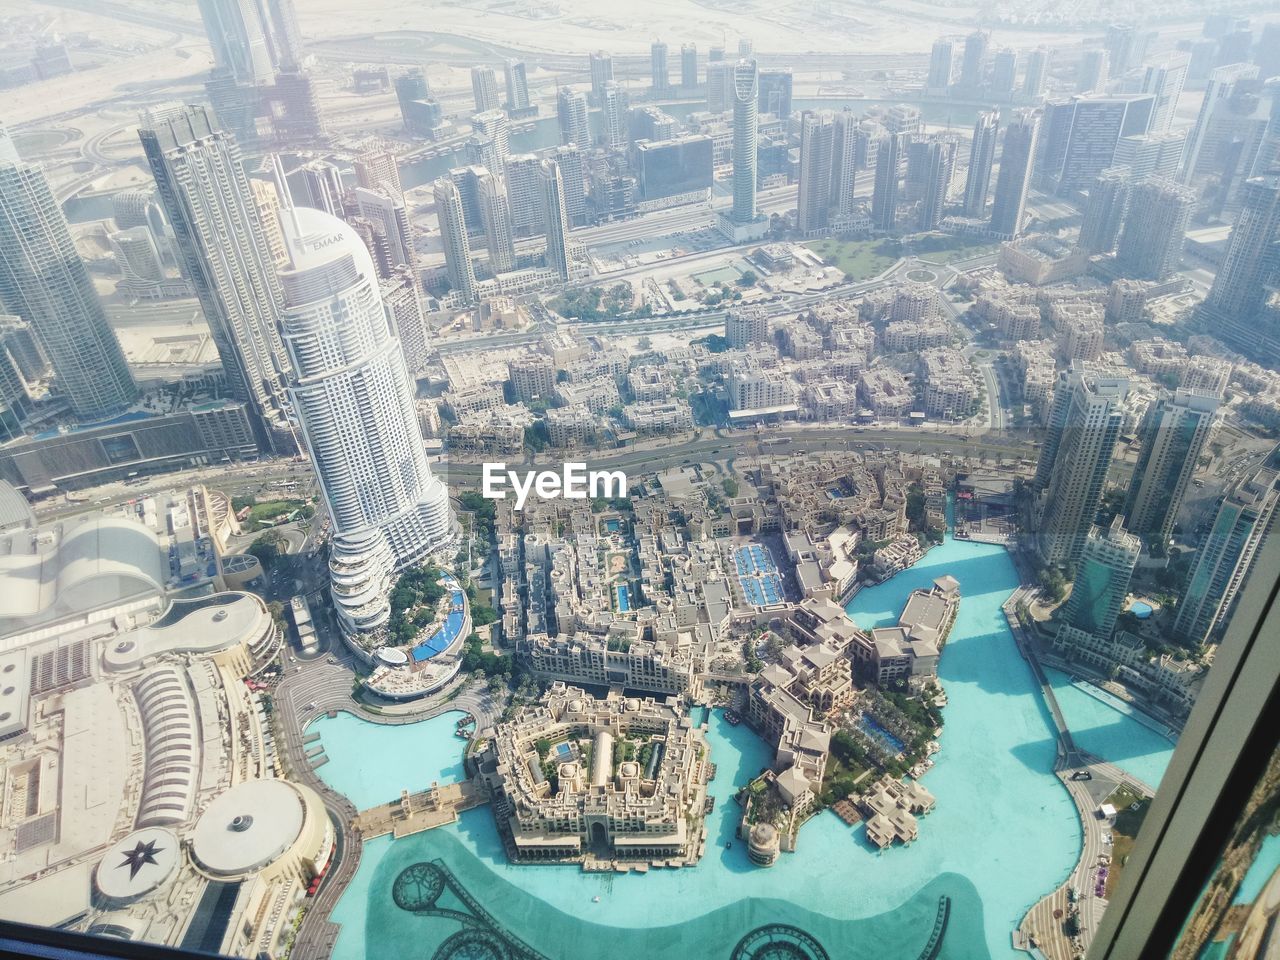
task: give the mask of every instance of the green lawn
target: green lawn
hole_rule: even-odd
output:
[[[832,237],[808,242],[804,245],[822,257],[827,264],[837,268],[857,281],[877,276],[896,262],[898,258],[898,245],[895,241],[873,240],[839,240]]]
[[[301,500],[289,499],[269,501],[256,504],[252,507],[246,521],[252,530],[257,524],[264,524],[280,516],[303,508],[307,504]]]
[[[936,234],[931,234],[911,241],[912,252],[923,259],[936,262],[948,263],[960,259],[970,258],[997,251],[1001,244],[983,238]]]

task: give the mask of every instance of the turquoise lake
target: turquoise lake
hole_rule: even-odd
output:
[[[908,593],[945,573],[957,577],[962,595],[959,615],[941,661],[940,678],[948,696],[941,754],[922,782],[937,798],[937,809],[921,821],[918,842],[879,852],[831,813],[820,813],[801,830],[798,849],[767,870],[751,866],[743,844],[732,841],[738,810],[732,794],[769,762],[771,751],[746,726],[730,727],[717,712],[708,719],[712,757],[719,771],[710,788],[717,802],[707,824],[713,842],[697,867],[635,875],[590,875],[573,866],[516,867],[508,863],[488,808],[470,811],[453,825],[397,841],[383,838],[366,843],[360,868],[332,916],[342,929],[333,953],[335,960],[403,954],[453,960],[526,956],[603,955],[630,960],[678,950],[693,958],[917,958],[927,947],[945,912],[945,933],[933,956],[940,958],[1015,957],[1010,934],[1033,902],[1064,880],[1078,857],[1082,837],[1076,811],[1051,769],[1056,750],[1047,711],[1005,624],[1000,605],[1018,584],[1013,564],[1002,548],[948,539],[915,567],[857,595],[847,609],[864,628],[895,620]],[[458,774],[462,742],[452,734],[457,715],[391,728],[342,715],[315,722],[330,761],[317,772],[362,807]],[[1167,763],[1173,746],[1135,720],[1074,688],[1061,676],[1067,720],[1088,749],[1154,784]],[[411,893],[420,909],[405,909]]]

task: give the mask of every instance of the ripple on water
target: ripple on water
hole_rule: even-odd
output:
[[[963,597],[957,621],[940,666],[949,701],[941,755],[923,782],[938,799],[937,809],[922,821],[919,842],[880,854],[866,843],[861,827],[851,829],[830,813],[819,814],[801,832],[798,850],[767,871],[750,866],[742,842],[725,849],[734,832],[734,790],[767,764],[771,752],[746,726],[730,727],[717,712],[709,721],[709,738],[718,773],[710,788],[717,802],[707,828],[713,841],[698,867],[628,876],[586,874],[574,867],[519,867],[508,864],[488,809],[471,810],[452,826],[400,840],[381,839],[367,843],[359,871],[333,914],[343,928],[334,953],[336,960],[398,953],[410,944],[421,957],[458,927],[398,911],[390,897],[391,884],[402,869],[415,862],[436,861],[505,928],[548,956],[562,956],[564,943],[608,942],[618,959],[650,957],[658,950],[681,949],[693,956],[730,957],[735,940],[762,923],[793,923],[845,957],[916,957],[932,926],[941,896],[951,897],[952,910],[941,957],[1013,956],[1009,934],[1035,899],[1064,880],[1078,856],[1082,834],[1074,807],[1051,771],[1055,750],[1047,713],[1005,624],[1000,605],[1017,584],[1015,569],[1002,548],[949,540],[915,567],[879,586],[862,591],[849,605],[850,614],[863,626],[895,621],[908,592],[947,572],[959,580]],[[331,761],[317,772],[362,807],[398,796],[400,787],[458,774],[462,742],[453,736],[454,715],[404,727],[385,727],[344,715],[315,723]],[[1133,720],[1113,711],[1121,721],[1110,743],[1123,745],[1125,725],[1149,734]]]

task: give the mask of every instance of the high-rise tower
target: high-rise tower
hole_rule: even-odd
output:
[[[546,219],[547,244],[546,255],[547,265],[556,270],[562,280],[568,280],[573,270],[569,250],[569,223],[565,202],[565,187],[559,166],[552,160],[542,160],[539,166],[538,173]]]
[[[279,335],[280,286],[262,218],[241,163],[238,144],[204,106],[188,106],[183,109],[142,115],[139,135],[157,186],[157,195],[171,223],[184,273],[194,286],[234,395],[248,403],[256,418],[260,443],[269,448],[288,449],[293,441],[287,421],[284,376],[288,364]]]
[[[831,202],[831,187],[834,126],[834,116],[829,112],[806,112],[801,119],[801,141],[797,217],[797,228],[802,235],[818,231],[827,227]]]
[[[1044,491],[1037,534],[1037,549],[1045,563],[1054,566],[1075,566],[1099,505],[1105,481],[1124,418],[1123,404],[1129,391],[1127,379],[1091,369],[1079,362],[1060,374],[1055,390],[1049,425],[1037,468],[1035,486]]]
[[[743,58],[736,62],[730,76],[730,93],[733,115],[732,159],[733,163],[733,201],[731,219],[738,224],[750,223],[756,219],[756,185],[758,124],[758,72],[755,60]]]
[[[979,218],[985,216],[999,124],[999,111],[984,111],[979,114],[974,127],[964,198],[964,213],[966,217]]]
[[[1197,392],[1179,390],[1171,396],[1164,396],[1151,405],[1139,431],[1142,444],[1124,512],[1126,527],[1135,535],[1157,543],[1163,548],[1170,538],[1183,499],[1213,426],[1220,399]]]
[[[492,67],[484,66],[476,66],[471,69],[471,81],[476,112],[482,112],[499,109],[501,102],[495,72]]]
[[[1235,598],[1250,570],[1260,546],[1273,528],[1276,506],[1280,499],[1276,470],[1263,469],[1230,490],[1224,498],[1211,527],[1199,549],[1185,585],[1173,629],[1174,635],[1197,645],[1205,643],[1217,627],[1226,622]]]
[[[1117,248],[1116,264],[1121,271],[1133,278],[1160,281],[1171,275],[1179,267],[1187,229],[1196,201],[1196,193],[1172,181],[1150,178],[1134,185],[1130,191],[1128,208]]]
[[[1130,188],[1130,176],[1127,168],[1111,168],[1102,172],[1095,180],[1090,189],[1078,240],[1079,247],[1089,254],[1107,254],[1113,250],[1119,238],[1128,204]]]
[[[1006,128],[1002,147],[989,227],[996,236],[1015,238],[1020,234],[1032,172],[1032,164],[1038,140],[1040,118],[1033,110],[1017,110]]]
[[[896,212],[899,187],[899,165],[905,137],[900,134],[888,134],[880,143],[878,148],[873,191],[871,216],[875,229],[883,231],[893,231],[896,226]]]
[[[501,181],[496,175],[487,171],[477,179],[477,190],[482,222],[485,231],[489,268],[495,274],[513,271],[516,262],[512,229],[506,197]]]
[[[0,127],[0,306],[29,323],[55,370],[57,390],[66,397],[75,415],[84,420],[99,420],[130,404],[137,392],[123,354],[84,265],[76,250],[62,210],[40,166],[23,162],[7,133]]]
[[[292,363],[289,390],[334,529],[330,559],[331,590],[341,629],[347,637],[376,631],[389,620],[391,584],[396,573],[448,544],[453,528],[447,490],[428,465],[414,406],[414,388],[399,342],[392,334],[371,260],[363,243],[347,224],[319,211],[299,207],[285,212],[283,227],[290,262],[280,276],[284,292],[283,337]]]
[[[1250,179],[1242,186],[1241,211],[1231,231],[1226,253],[1202,308],[1203,314],[1210,323],[1213,332],[1234,345],[1256,349],[1258,331],[1254,322],[1268,295],[1266,284],[1274,244],[1280,237],[1280,173]]]
[[[446,268],[451,287],[459,293],[465,302],[474,302],[476,295],[476,279],[470,253],[470,248],[461,196],[454,182],[448,178],[441,178],[435,182],[433,189],[436,209],[446,260]]]
[[[1091,527],[1083,544],[1071,594],[1064,606],[1061,618],[1062,629],[1073,629],[1095,637],[1109,637],[1125,602],[1132,574],[1141,551],[1141,540],[1124,529],[1121,519],[1117,516],[1109,528]]]
[[[557,93],[557,116],[561,144],[574,145],[580,150],[589,150],[591,146],[591,137],[586,96],[582,93],[563,86]]]
[[[667,92],[670,85],[668,58],[668,47],[665,42],[658,40],[651,43],[651,82],[652,90],[659,95]]]

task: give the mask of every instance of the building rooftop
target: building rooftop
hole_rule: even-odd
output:
[[[217,877],[235,877],[261,870],[286,852],[301,835],[304,822],[304,809],[301,797],[293,785],[281,780],[253,780],[232,787],[213,800],[197,822],[191,840],[192,855],[196,863]]]

